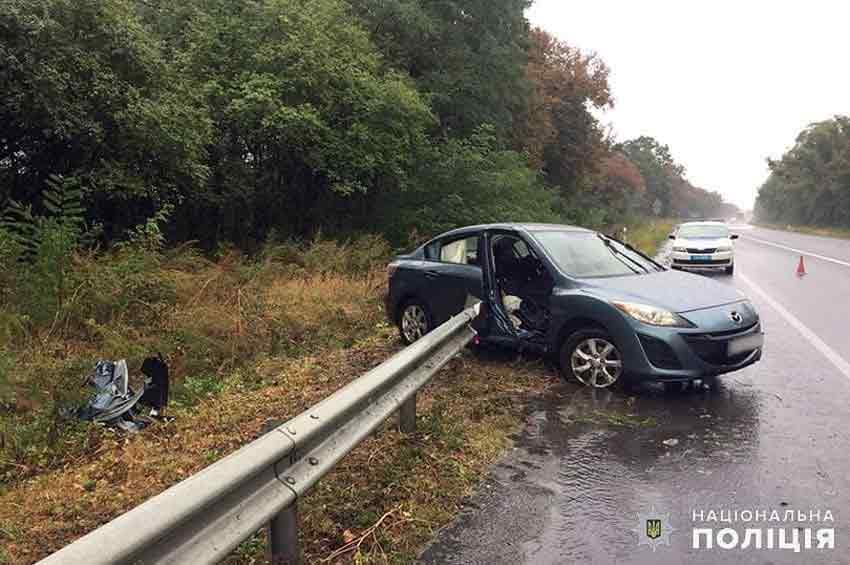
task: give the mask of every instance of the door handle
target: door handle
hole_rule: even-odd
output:
[[[429,270],[425,272],[426,279],[427,278],[428,278],[432,279],[437,278],[440,276],[439,272],[433,270]]]

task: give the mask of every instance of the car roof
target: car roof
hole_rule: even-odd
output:
[[[729,227],[725,222],[717,221],[695,221],[693,222],[685,222],[680,224],[680,226],[720,226]]]
[[[465,233],[500,229],[526,231],[530,232],[541,231],[564,231],[593,233],[593,231],[585,228],[569,225],[542,223],[491,223],[462,227],[446,232],[438,236],[434,239],[439,239],[456,235],[461,235]]]

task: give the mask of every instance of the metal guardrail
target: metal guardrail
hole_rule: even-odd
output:
[[[411,345],[309,409],[226,457],[97,529],[41,561],[44,565],[78,563],[90,565],[125,563],[213,563],[223,559],[242,542],[267,524],[270,556],[274,564],[299,563],[297,501],[343,457],[395,412],[399,413],[399,425],[403,432],[416,431],[416,392],[476,335],[470,324],[478,316],[479,304],[465,310]]]

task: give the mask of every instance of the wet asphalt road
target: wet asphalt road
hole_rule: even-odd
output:
[[[669,392],[651,387],[634,393],[594,391],[563,383],[531,403],[527,423],[512,452],[494,466],[485,484],[470,500],[459,518],[439,534],[420,558],[425,563],[491,564],[510,563],[627,563],[646,564],[717,563],[850,563],[850,364],[850,241],[742,227],[736,249],[736,275],[711,275],[742,290],[759,309],[766,332],[765,355],[760,363],[722,378],[717,388]],[[835,550],[745,549],[691,548],[692,527],[735,528],[742,536],[746,527],[790,527],[835,527]],[[784,518],[787,509],[831,511],[835,522],[811,524],[779,523],[692,523],[692,510],[777,510]],[[638,513],[670,514],[670,546],[638,546]],[[800,279],[794,275],[801,250],[806,253],[807,276]]]

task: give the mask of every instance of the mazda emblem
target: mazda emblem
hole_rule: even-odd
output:
[[[736,311],[734,311],[729,314],[730,318],[734,323],[740,325],[743,321],[743,317]]]

